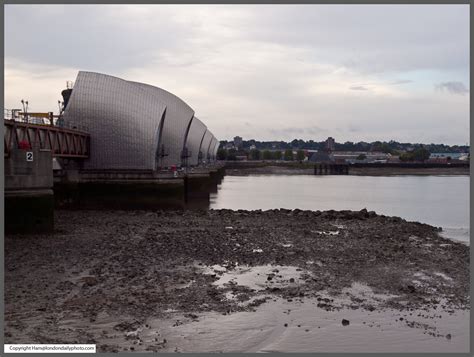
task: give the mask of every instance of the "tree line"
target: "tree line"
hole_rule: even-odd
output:
[[[392,140],[387,142],[383,141],[366,142],[362,141],[356,143],[349,141],[342,143],[335,143],[335,151],[376,151],[398,155],[404,152],[413,151],[420,148],[424,148],[431,153],[462,153],[469,152],[469,145],[453,145],[439,144],[403,143]],[[312,140],[305,141],[300,139],[296,139],[290,142],[280,141],[259,141],[253,140],[243,140],[241,149],[249,151],[251,146],[255,146],[257,150],[261,151],[268,150],[278,150],[282,151],[287,150],[324,150],[326,146],[326,141],[317,142]],[[232,141],[222,140],[219,147],[223,147]]]

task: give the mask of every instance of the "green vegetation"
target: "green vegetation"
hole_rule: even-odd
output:
[[[304,150],[298,150],[296,154],[296,160],[299,161],[303,161],[305,158],[305,154]]]
[[[250,149],[250,159],[253,160],[260,160],[260,150],[256,149],[252,149],[251,151]]]
[[[263,161],[264,160],[272,160],[273,158],[272,153],[268,150],[264,150],[262,154]]]
[[[419,147],[414,150],[403,153],[399,156],[400,160],[405,162],[410,161],[420,161],[424,162],[426,160],[430,157],[430,153],[426,148],[422,147]]]
[[[217,159],[220,160],[226,160],[227,158],[227,150],[223,149],[224,148],[219,148],[217,152]]]
[[[293,155],[293,151],[291,149],[287,149],[286,151],[285,149],[284,156],[284,160],[287,161],[292,161],[294,159]]]
[[[236,156],[237,151],[235,149],[231,149],[227,151],[227,156],[226,160],[235,160],[237,159]]]
[[[396,155],[400,152],[412,151],[416,148],[421,146],[425,148],[431,153],[456,153],[469,152],[470,148],[468,145],[455,145],[451,146],[443,144],[429,144],[403,143],[392,140],[387,142],[383,141],[366,142],[362,141],[356,143],[349,141],[342,143],[335,143],[335,151],[379,151]],[[250,145],[255,145],[256,149],[261,151],[266,150],[273,151],[278,150],[282,151],[290,149],[295,150],[325,150],[325,141],[318,142],[311,140],[305,141],[300,139],[296,139],[290,142],[280,141],[259,141],[253,140],[243,140],[242,149],[249,151]],[[232,141],[224,140],[220,142],[221,148]]]

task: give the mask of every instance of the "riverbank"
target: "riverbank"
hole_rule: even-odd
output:
[[[56,211],[54,234],[28,236],[12,235],[5,236],[5,343],[96,343],[99,351],[210,351],[213,338],[205,326],[218,315],[231,320],[243,314],[273,316],[274,309],[297,310],[305,303],[313,313],[320,313],[318,320],[301,322],[301,333],[317,333],[327,315],[339,319],[342,313],[359,332],[371,324],[370,316],[390,312],[403,328],[430,334],[432,347],[443,350],[439,345],[457,350],[466,342],[460,331],[443,323],[453,314],[462,314],[470,308],[469,287],[469,246],[440,237],[437,227],[379,215],[372,212],[279,210],[251,211],[211,210],[175,212],[115,211]],[[293,323],[288,312],[287,326],[261,327],[262,333],[277,334]],[[227,343],[215,349],[227,351],[239,349],[229,335]],[[252,347],[240,345],[240,350],[265,350],[265,344],[261,341]],[[370,335],[382,332],[375,323],[368,331]],[[243,333],[248,325],[244,323],[236,333]],[[318,348],[306,345],[306,349]]]
[[[226,162],[226,175],[235,176],[260,175],[314,175],[314,163],[302,162],[248,162]],[[367,176],[384,176],[407,175],[454,175],[470,175],[470,167],[443,166],[439,167],[382,167],[358,167],[350,165],[348,175]]]

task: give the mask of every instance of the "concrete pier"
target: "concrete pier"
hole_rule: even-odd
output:
[[[55,207],[60,208],[85,209],[117,209],[121,210],[136,209],[180,209],[184,207],[185,194],[184,177],[174,177],[173,173],[165,173],[159,174],[155,172],[142,170],[93,170],[78,170],[72,173],[67,168],[64,172],[56,172],[54,185],[55,201]]]
[[[54,227],[54,207],[53,184],[52,155],[50,150],[41,150],[36,148],[34,149],[12,149],[9,154],[4,160],[5,174],[5,229],[6,233],[28,233],[51,232]]]
[[[76,170],[61,172],[56,172],[54,185],[55,203],[56,208],[87,209],[118,209],[122,210],[133,209],[155,210],[162,209],[209,208],[210,192],[216,192],[218,183],[222,180],[223,169],[216,167],[210,168],[195,168],[181,172],[177,176],[172,172],[160,172],[133,170],[114,171],[108,170]]]

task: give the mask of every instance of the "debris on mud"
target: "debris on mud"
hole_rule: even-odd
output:
[[[28,236],[12,235],[5,237],[5,343],[97,343],[99,352],[116,351],[118,347],[104,337],[109,333],[128,334],[131,345],[126,349],[157,351],[166,347],[166,340],[157,335],[153,341],[147,344],[141,340],[147,319],[168,317],[177,312],[182,313],[176,324],[198,321],[202,312],[229,314],[241,311],[252,311],[269,300],[279,297],[293,303],[302,303],[306,299],[315,299],[318,308],[334,312],[344,307],[372,312],[387,308],[410,312],[431,308],[441,308],[448,312],[457,309],[469,309],[469,246],[440,237],[438,228],[416,222],[409,222],[397,217],[388,217],[367,211],[312,211],[276,209],[267,211],[223,210],[195,211],[158,211],[148,215],[143,211],[56,211],[56,230],[54,234]],[[333,299],[338,296],[347,297],[343,306]],[[349,320],[341,320],[344,326],[349,325]]]

